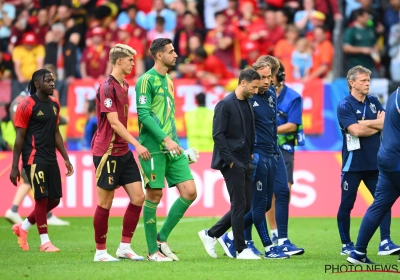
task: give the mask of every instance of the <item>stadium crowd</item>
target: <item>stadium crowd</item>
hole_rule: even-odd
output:
[[[58,79],[70,83],[79,78],[104,78],[111,69],[107,55],[111,47],[118,42],[133,46],[137,52],[135,69],[130,76],[137,78],[153,65],[147,51],[150,41],[160,37],[172,38],[179,57],[177,67],[171,73],[173,77],[194,78],[214,85],[222,80],[237,76],[238,71],[253,63],[260,54],[271,54],[282,61],[285,67],[287,80],[299,79],[304,81],[313,78],[329,78],[334,56],[332,31],[336,22],[343,23],[343,50],[348,56],[346,70],[363,61],[366,67],[375,70],[372,75],[400,80],[400,72],[395,67],[400,63],[399,40],[399,13],[400,5],[398,0],[346,0],[341,2],[334,0],[208,0],[203,1],[183,0],[154,0],[150,1],[118,0],[50,1],[26,0],[0,1],[1,12],[0,39],[0,79],[14,79],[19,85],[13,95],[24,89],[36,69],[42,68],[44,64],[52,64],[56,67]],[[344,14],[339,12],[340,3],[344,8]]]

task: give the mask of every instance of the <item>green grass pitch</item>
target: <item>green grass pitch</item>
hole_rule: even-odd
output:
[[[239,279],[349,279],[400,279],[400,274],[388,273],[349,273],[333,274],[329,272],[325,273],[325,265],[338,265],[347,264],[346,257],[340,255],[340,242],[336,225],[336,218],[291,218],[289,222],[289,236],[292,242],[306,250],[305,254],[301,256],[295,256],[285,260],[275,260],[241,261],[224,256],[222,248],[217,242],[218,259],[212,259],[207,255],[197,234],[199,230],[210,227],[218,220],[214,218],[183,218],[178,226],[174,230],[169,238],[169,243],[172,249],[180,259],[180,262],[163,263],[122,261],[117,263],[93,263],[93,258],[95,250],[92,218],[70,218],[71,225],[66,227],[49,227],[49,235],[53,243],[61,249],[61,253],[39,253],[40,240],[35,226],[31,229],[29,237],[30,251],[25,253],[19,248],[16,237],[12,233],[10,224],[4,219],[0,219],[0,279],[96,279],[150,279],[154,280],[179,279]],[[120,241],[122,218],[110,218],[107,245],[109,254],[114,255]],[[400,265],[398,261],[398,256],[377,256],[379,237],[378,232],[371,241],[368,256],[377,263],[382,264]],[[142,221],[140,221],[132,242],[132,247],[137,253],[145,256],[147,249]],[[396,243],[400,243],[400,219],[392,219],[392,237]],[[355,241],[361,219],[353,218],[351,235]],[[253,234],[257,248],[262,249],[261,243],[254,229]],[[158,221],[159,227],[165,218],[161,218]]]

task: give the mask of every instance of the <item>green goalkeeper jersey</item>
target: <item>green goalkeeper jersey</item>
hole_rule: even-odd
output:
[[[149,152],[155,152],[166,149],[163,140],[167,135],[179,145],[179,140],[177,134],[174,115],[175,114],[174,91],[172,78],[167,73],[165,76],[161,75],[153,68],[152,68],[140,77],[136,84],[136,100],[138,117],[139,131],[139,142],[149,150]]]

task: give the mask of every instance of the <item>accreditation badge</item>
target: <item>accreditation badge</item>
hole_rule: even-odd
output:
[[[360,142],[359,138],[348,133],[345,134],[346,136],[347,150],[350,151],[356,150],[360,149]]]

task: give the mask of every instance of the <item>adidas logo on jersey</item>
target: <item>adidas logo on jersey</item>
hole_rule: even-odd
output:
[[[39,111],[37,115],[38,116],[43,116],[45,114],[41,111]]]
[[[160,87],[158,91],[158,93],[164,93],[163,89]]]
[[[255,101],[253,105],[253,107],[256,107],[260,105]]]
[[[357,114],[361,114],[361,111],[357,110],[356,112]]]

